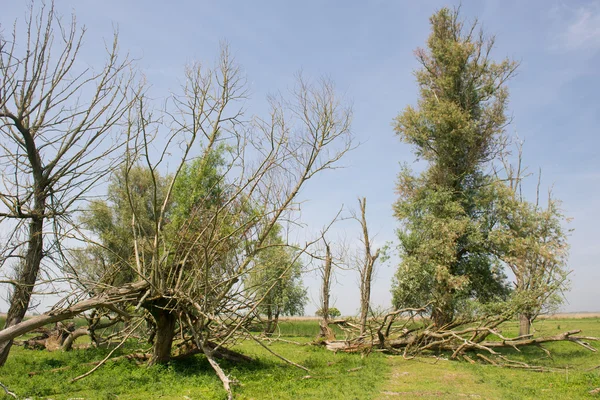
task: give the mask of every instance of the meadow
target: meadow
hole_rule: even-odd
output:
[[[239,382],[234,389],[236,399],[385,399],[410,398],[554,399],[600,398],[593,390],[600,387],[600,356],[572,343],[551,343],[546,346],[552,356],[533,346],[520,352],[505,351],[511,358],[552,369],[548,372],[500,368],[490,365],[448,360],[448,354],[427,354],[411,360],[376,352],[367,355],[336,353],[309,344],[318,333],[318,321],[293,319],[282,322],[277,336],[285,341],[274,341],[268,344],[272,350],[310,369],[306,372],[290,365],[270,354],[253,341],[238,343],[237,350],[252,357],[256,361],[240,364],[222,362],[223,368]],[[163,366],[146,367],[124,360],[107,363],[85,379],[70,384],[71,379],[92,369],[87,363],[100,360],[108,354],[109,349],[90,349],[67,352],[50,352],[39,350],[28,350],[16,345],[6,366],[0,370],[0,381],[22,398],[41,399],[224,399],[227,395],[205,358],[199,355]],[[600,318],[541,320],[535,323],[536,335],[550,335],[581,328],[586,336],[600,336]],[[503,335],[515,335],[518,324],[510,322],[502,326]],[[116,352],[115,356],[139,349],[140,344],[132,342]]]

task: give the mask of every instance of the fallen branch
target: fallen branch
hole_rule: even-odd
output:
[[[106,361],[116,362],[125,359],[130,360],[134,360],[138,362],[147,361],[151,358],[151,353],[132,353],[112,358]],[[73,368],[73,366],[65,366],[52,369],[45,371],[33,371],[28,373],[29,377],[45,373],[54,373],[64,371]],[[87,363],[77,365],[79,366],[94,366],[100,364],[102,360],[98,361],[90,362]]]
[[[8,389],[5,385],[0,382],[0,387],[5,391],[6,395],[8,395],[16,399],[19,397],[13,392]]]
[[[150,285],[145,281],[141,281],[133,284],[126,285],[122,287],[109,290],[103,293],[88,299],[79,302],[69,307],[61,309],[55,309],[41,315],[32,317],[10,327],[0,331],[0,343],[8,341],[42,326],[73,318],[77,315],[94,308],[105,306],[121,302],[135,300],[141,293],[145,289]]]
[[[411,329],[406,329],[407,323],[402,324],[403,330],[391,330],[391,322],[396,316],[404,312],[418,312],[424,309],[406,309],[385,315],[377,331],[377,338],[372,338],[370,342],[360,335],[359,330],[355,330],[353,339],[323,341],[317,344],[325,345],[328,350],[348,352],[368,352],[374,349],[395,354],[401,354],[406,358],[410,358],[427,351],[443,352],[450,352],[450,359],[463,359],[471,363],[476,363],[473,359],[467,356],[466,352],[476,352],[478,358],[492,365],[513,368],[526,369],[538,371],[546,371],[550,369],[511,360],[502,355],[498,350],[504,348],[509,348],[519,352],[522,347],[534,345],[540,348],[547,356],[551,356],[550,352],[541,345],[545,343],[564,341],[573,343],[595,353],[597,349],[589,343],[600,340],[600,338],[576,335],[582,331],[574,330],[553,336],[537,337],[530,335],[524,335],[510,338],[504,336],[496,329],[499,325],[500,318],[493,318],[481,320],[479,326],[463,326],[477,322],[473,320],[453,321],[439,329],[432,326],[423,326]],[[498,340],[484,340],[491,335],[497,336]],[[342,321],[347,328],[353,326]],[[385,334],[394,331],[396,334]]]
[[[110,351],[108,355],[102,360],[93,368],[89,371],[71,380],[70,383],[73,383],[88,376],[94,372],[99,368],[111,357],[113,353],[123,345],[129,337],[141,324],[141,323],[145,321],[142,320],[132,329],[114,349]]]
[[[307,368],[288,359],[278,354],[272,350],[258,339],[253,336],[250,332],[246,330],[247,334],[251,338],[270,353],[273,355],[289,364],[294,366],[307,372],[311,371]]]
[[[251,357],[223,347],[217,346],[217,344],[208,340],[206,345],[216,358],[223,359],[228,361],[237,363],[242,362],[250,362],[254,360]],[[197,347],[195,343],[190,346],[186,342],[185,345],[180,347],[180,353],[171,357],[171,360],[181,360],[197,354],[203,354],[203,351]]]
[[[201,339],[197,333],[190,318],[188,314],[186,314],[188,325],[192,331],[193,337],[198,348],[202,349],[210,364],[213,369],[221,381],[228,395],[228,400],[233,400],[233,395],[231,387],[232,382],[220,366],[213,357],[214,349],[210,350],[203,344]]]

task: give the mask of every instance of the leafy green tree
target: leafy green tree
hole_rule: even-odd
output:
[[[307,300],[307,290],[302,284],[302,265],[300,261],[298,252],[286,244],[281,236],[281,227],[277,225],[269,234],[265,244],[266,248],[257,256],[256,265],[251,271],[245,284],[254,290],[254,297],[260,301],[258,311],[267,317],[264,333],[269,335],[273,333],[277,327],[279,317],[285,315],[302,315],[304,311],[304,306]]]
[[[169,214],[170,225],[173,229],[180,230],[185,224],[194,219],[194,213],[198,213],[200,209],[205,209],[217,207],[223,204],[225,193],[223,180],[224,178],[222,170],[226,164],[224,156],[227,150],[226,146],[222,145],[209,152],[203,157],[190,162],[183,166],[174,184],[173,192],[172,196],[174,204]]]
[[[168,177],[163,177],[147,168],[138,165],[127,170],[123,167],[113,174],[108,189],[107,200],[98,200],[92,201],[88,210],[84,212],[81,220],[83,227],[90,231],[95,235],[100,246],[90,245],[82,249],[71,250],[71,261],[69,268],[79,276],[79,282],[85,286],[94,286],[98,289],[97,283],[113,286],[135,281],[149,260],[135,260],[134,238],[138,240],[136,245],[149,247],[156,230],[156,215],[153,204],[155,195],[158,202],[164,201]],[[131,229],[134,222],[136,226],[135,232]],[[139,250],[140,255],[147,253]],[[154,189],[155,182],[157,190]]]
[[[490,55],[494,41],[477,32],[477,22],[466,28],[460,19],[458,11],[445,8],[430,17],[432,32],[428,40],[427,50],[419,49],[415,53],[422,68],[415,73],[421,95],[417,107],[408,106],[395,120],[395,129],[401,140],[413,147],[416,157],[427,162],[427,168],[418,175],[405,166],[399,175],[397,189],[400,198],[394,206],[395,214],[403,225],[399,232],[402,261],[394,280],[393,297],[395,306],[420,306],[429,303],[432,309],[432,318],[437,326],[443,326],[452,320],[460,303],[473,299],[484,302],[506,296],[507,288],[501,262],[493,254],[488,237],[494,227],[497,203],[503,192],[493,176],[486,172],[504,147],[504,129],[507,123],[506,108],[508,93],[504,84],[515,71],[516,64],[508,60],[494,62]]]
[[[342,315],[338,308],[333,307],[328,309],[329,318],[336,318]],[[321,317],[323,316],[323,311],[324,310],[320,309],[316,311],[315,315]]]

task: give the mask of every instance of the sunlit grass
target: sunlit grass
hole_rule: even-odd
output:
[[[224,370],[240,383],[233,388],[237,399],[381,399],[414,398],[557,399],[591,398],[589,391],[600,386],[600,369],[592,369],[600,364],[600,356],[572,343],[551,343],[545,346],[552,354],[551,359],[540,349],[532,347],[519,352],[507,349],[504,353],[514,359],[551,368],[552,372],[538,372],[500,368],[488,365],[447,360],[446,354],[431,354],[412,360],[405,360],[400,356],[390,356],[375,352],[369,355],[334,353],[317,346],[292,344],[288,342],[308,343],[318,335],[318,320],[292,320],[283,322],[275,336],[287,340],[269,343],[270,348],[283,356],[309,368],[307,372],[285,363],[251,341],[242,342],[235,349],[252,357],[256,361],[239,364],[221,362]],[[84,364],[103,359],[108,349],[75,350],[67,353],[31,350],[15,347],[6,366],[0,370],[0,381],[23,398],[42,399],[84,398],[89,399],[139,399],[152,398],[171,399],[225,399],[226,394],[206,359],[199,355],[163,366],[148,367],[124,360],[109,362],[90,376],[72,384],[70,380],[94,367]],[[553,335],[575,329],[582,329],[584,335],[600,336],[600,318],[537,321],[535,335]],[[507,336],[515,335],[518,328],[516,321],[501,326],[502,333]],[[116,352],[115,356],[139,348],[140,344],[131,343]]]

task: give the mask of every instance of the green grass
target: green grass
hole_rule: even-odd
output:
[[[600,364],[600,356],[573,343],[550,343],[544,346],[553,354],[551,359],[539,348],[529,347],[520,352],[504,349],[503,354],[513,359],[549,368],[556,369],[552,372],[536,372],[524,370],[500,368],[489,365],[450,361],[443,355],[437,359],[430,357],[424,357],[417,360],[406,361],[399,357],[389,357],[392,368],[386,388],[380,399],[393,399],[403,396],[407,398],[434,398],[455,399],[478,396],[487,399],[571,399],[600,398],[589,393],[593,389],[600,387],[600,369],[592,369]],[[600,337],[600,318],[545,320],[535,322],[536,336],[549,336],[576,329],[583,329],[582,335]],[[517,322],[509,322],[502,326],[503,336],[517,335],[518,327]],[[592,343],[595,348],[600,349],[600,343]]]
[[[6,366],[0,370],[0,381],[20,396],[35,399],[63,399],[74,398],[97,399],[136,399],[147,398],[180,399],[184,396],[194,399],[225,399],[226,395],[217,377],[204,357],[199,355],[184,361],[172,362],[166,366],[145,367],[126,361],[109,362],[87,378],[74,383],[68,383],[71,379],[93,368],[81,364],[102,359],[109,351],[105,349],[75,350],[69,353],[28,350],[15,346]],[[252,357],[255,361],[251,363],[237,364],[219,362],[225,371],[241,383],[233,388],[237,399],[322,399],[324,393],[330,393],[329,399],[364,399],[372,397],[385,382],[386,373],[390,368],[385,357],[379,353],[367,358],[352,354],[335,354],[322,348],[308,345],[301,346],[278,342],[272,343],[270,348],[283,356],[309,368],[308,373],[286,363],[270,354],[254,342],[248,341],[238,345],[237,350]],[[312,338],[313,322],[282,325],[282,330],[286,330],[286,339],[307,343]],[[289,336],[296,329],[303,329],[312,336]],[[51,373],[51,370],[65,367],[70,368]],[[30,377],[29,372],[40,372]],[[118,350],[115,356],[124,353]]]
[[[319,333],[319,321],[316,319],[305,319],[295,318],[293,319],[285,319],[280,321],[277,329],[274,333],[274,337],[282,337],[286,338],[293,337],[297,337],[316,338]],[[344,338],[344,332],[336,326],[331,326],[335,334],[340,338]],[[257,328],[256,332],[261,332],[261,330]]]
[[[554,372],[542,373],[445,360],[443,354],[437,359],[432,355],[406,361],[401,357],[373,353],[366,357],[356,354],[336,354],[315,346],[301,346],[280,342],[271,343],[270,348],[282,355],[309,368],[309,373],[289,365],[271,355],[252,341],[239,344],[236,349],[250,356],[256,361],[242,364],[220,363],[226,372],[241,383],[234,387],[236,399],[342,399],[453,398],[516,399],[565,399],[594,398],[589,391],[600,386],[600,369],[590,370],[600,364],[600,356],[572,343],[554,343],[546,346],[553,354],[552,360],[537,348],[526,349],[521,353],[505,351],[510,357],[530,363],[558,369]],[[149,368],[127,361],[109,362],[87,378],[74,383],[68,383],[73,378],[93,368],[82,364],[102,359],[107,353],[106,349],[77,350],[67,353],[26,350],[21,347],[15,347],[6,366],[0,370],[0,381],[23,398],[42,399],[63,399],[74,398],[97,399],[135,399],[150,398],[173,399],[222,399],[227,398],[220,382],[204,357],[199,355],[186,360]],[[536,323],[537,334],[551,335],[574,329],[583,329],[585,335],[600,336],[600,319],[548,320]],[[289,320],[282,323],[278,333],[281,338],[308,343],[318,332],[318,320]],[[517,323],[508,323],[502,327],[504,335],[515,335]],[[136,350],[133,343],[123,352],[118,350],[115,356],[129,350]],[[40,372],[30,377],[28,372]],[[69,367],[55,372],[50,370]]]

